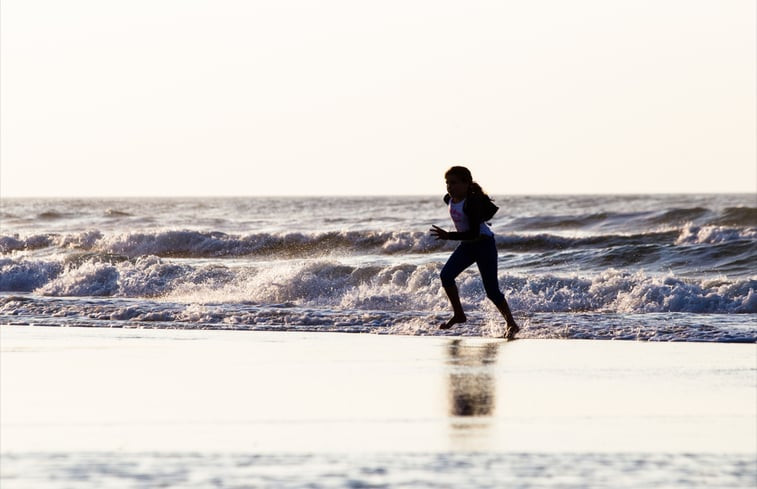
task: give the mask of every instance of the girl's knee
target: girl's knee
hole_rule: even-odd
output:
[[[440,279],[443,287],[451,287],[455,285],[455,277],[453,274],[449,273],[444,270],[440,273]]]
[[[505,297],[503,293],[502,292],[498,290],[494,291],[493,290],[491,291],[487,291],[487,297],[496,305],[498,305],[505,301]]]

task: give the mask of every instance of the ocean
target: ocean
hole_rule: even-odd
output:
[[[504,325],[495,308],[486,300],[475,265],[457,278],[469,322],[445,332],[437,328],[451,313],[437,276],[456,243],[437,241],[427,232],[432,224],[452,227],[441,196],[421,197],[347,197],[128,199],[2,199],[0,230],[0,324],[102,327],[310,331],[418,335],[502,336]],[[673,341],[756,342],[757,338],[757,202],[754,195],[626,195],[622,196],[494,196],[500,210],[491,222],[499,250],[499,282],[522,329],[520,338],[615,339]]]

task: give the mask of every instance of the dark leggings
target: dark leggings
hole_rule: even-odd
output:
[[[494,237],[482,237],[475,241],[462,241],[452,254],[443,268],[440,274],[443,287],[455,287],[455,278],[473,263],[477,264],[487,296],[491,301],[498,305],[504,301],[505,297],[499,288],[497,272],[497,251]]]

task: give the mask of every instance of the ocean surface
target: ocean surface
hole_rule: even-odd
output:
[[[0,324],[104,327],[310,331],[421,335],[502,336],[504,323],[485,296],[475,265],[457,278],[469,322],[444,332],[437,328],[451,313],[437,276],[456,243],[437,241],[427,232],[431,225],[453,226],[440,196],[420,197],[101,199],[4,199],[0,201]],[[499,250],[499,282],[522,329],[521,338],[623,339],[662,341],[757,342],[757,197],[753,195],[639,195],[631,196],[494,196],[500,210],[491,222]]]

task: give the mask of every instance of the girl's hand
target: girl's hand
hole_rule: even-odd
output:
[[[449,233],[445,230],[435,225],[432,225],[432,229],[431,227],[430,232],[437,240],[445,240],[449,239],[448,235]]]

